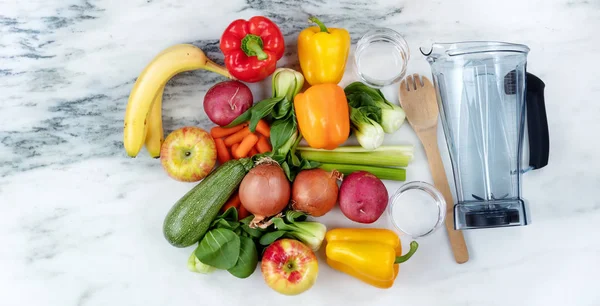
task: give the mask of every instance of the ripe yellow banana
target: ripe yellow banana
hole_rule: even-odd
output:
[[[162,100],[164,89],[164,85],[159,91],[153,101],[151,110],[149,116],[147,120],[147,129],[145,139],[145,145],[148,152],[152,158],[156,158],[160,157],[161,147],[164,140],[164,135],[162,117]]]
[[[194,45],[188,44],[179,44],[168,48],[157,55],[145,68],[136,81],[130,94],[124,120],[124,146],[127,153],[130,157],[136,157],[144,144],[146,139],[147,125],[155,98],[159,92],[172,77],[179,73],[192,70],[203,69],[218,73],[231,79],[231,76],[225,67],[220,66],[208,59],[203,51]]]

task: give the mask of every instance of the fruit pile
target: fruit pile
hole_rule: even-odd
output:
[[[254,272],[259,262],[266,284],[280,293],[292,295],[307,291],[315,282],[319,270],[315,253],[325,240],[327,261],[331,267],[379,288],[391,288],[398,272],[398,264],[407,260],[418,246],[414,241],[408,254],[401,256],[400,240],[394,232],[386,229],[326,229],[325,225],[313,220],[326,214],[338,203],[343,215],[355,222],[369,224],[378,220],[387,207],[388,193],[382,179],[405,180],[405,168],[412,159],[413,146],[382,146],[384,133],[394,133],[404,122],[404,110],[385,99],[381,91],[356,81],[343,89],[338,84],[342,79],[350,47],[350,34],[344,29],[328,28],[316,18],[310,18],[319,26],[306,28],[298,36],[298,54],[302,73],[288,68],[277,68],[277,62],[284,54],[284,39],[277,25],[267,18],[259,16],[246,20],[235,20],[223,32],[219,46],[225,57],[225,67],[213,63],[199,48],[188,44],[177,45],[160,52],[140,75],[131,91],[124,119],[124,147],[129,156],[136,157],[144,145],[151,157],[160,158],[163,167],[174,180],[199,183],[174,204],[164,220],[163,230],[166,240],[176,248],[197,245],[188,262],[190,271],[208,273],[216,269],[226,270],[235,277],[246,278]],[[232,79],[213,85],[204,96],[204,110],[215,126],[208,132],[198,127],[188,126],[175,130],[164,139],[161,114],[163,90],[169,79],[179,72],[204,69]],[[271,96],[255,103],[252,93],[246,84],[261,81],[271,77]],[[343,146],[350,135],[355,136],[361,146]],[[311,86],[301,93],[305,81]],[[303,138],[308,147],[298,146]]]

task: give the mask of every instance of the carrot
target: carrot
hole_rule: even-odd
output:
[[[260,119],[256,127],[256,131],[266,137],[270,137],[270,128],[269,126],[264,120]]]
[[[256,145],[252,147],[248,155],[248,157],[251,157],[257,154],[259,154],[259,152],[257,150]]]
[[[252,148],[258,141],[258,136],[255,136],[257,135],[251,133],[245,137],[236,149],[232,149],[232,153],[235,158],[237,159],[241,158],[246,157]]]
[[[233,158],[237,159],[239,158],[235,158],[235,156],[233,154],[238,147],[239,145],[239,143],[236,143],[232,145],[231,150],[231,151]]]
[[[244,127],[244,128],[225,138],[224,142],[226,146],[232,146],[233,144],[241,142],[247,135],[251,134],[250,130],[248,127]]]
[[[218,161],[222,164],[226,162],[231,159],[230,153],[224,143],[223,139],[219,138],[215,138],[215,142],[217,153],[217,157]]]
[[[244,123],[230,128],[228,128],[217,126],[213,127],[210,132],[211,136],[216,139],[217,138],[222,138],[230,135],[235,133],[244,128],[248,124]]]
[[[228,200],[225,205],[221,208],[221,211],[224,212],[231,207],[234,207],[239,210],[241,203],[240,199],[239,194],[238,192],[235,192]]]
[[[238,220],[241,220],[249,216],[250,214],[248,210],[242,205],[240,204],[239,208],[238,209]]]
[[[270,152],[272,149],[270,144],[267,138],[263,136],[261,136],[258,141],[256,146],[259,153],[261,153]]]

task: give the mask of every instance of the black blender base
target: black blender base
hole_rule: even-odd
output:
[[[529,224],[529,219],[525,203],[521,198],[513,199],[505,199],[489,201],[481,200],[456,204],[454,207],[454,214],[455,230],[461,230],[501,227],[523,226]]]
[[[507,210],[492,210],[469,212],[465,214],[465,222],[468,227],[493,227],[506,226],[512,224],[519,223],[520,217],[519,211],[515,209],[509,209]]]

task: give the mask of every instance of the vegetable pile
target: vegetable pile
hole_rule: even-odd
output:
[[[153,158],[159,155],[164,168],[173,179],[189,182],[201,181],[175,203],[166,215],[163,225],[164,238],[175,247],[197,246],[186,262],[190,271],[205,274],[224,269],[236,278],[246,278],[253,274],[260,260],[262,274],[267,285],[282,294],[293,295],[306,291],[315,283],[318,271],[316,255],[327,235],[327,262],[334,268],[380,288],[390,288],[397,274],[399,263],[409,258],[417,247],[412,246],[408,255],[400,258],[400,240],[388,230],[327,231],[325,225],[313,219],[327,215],[339,202],[339,208],[350,221],[367,224],[377,221],[387,208],[388,192],[382,180],[406,180],[406,168],[413,158],[413,147],[409,145],[382,146],[385,135],[396,132],[406,120],[403,110],[386,99],[380,90],[355,81],[344,88],[337,84],[342,80],[351,43],[349,31],[329,27],[313,16],[309,20],[318,25],[303,30],[298,37],[298,57],[302,73],[289,68],[277,68],[277,62],[284,55],[285,43],[279,27],[266,17],[257,16],[246,20],[234,20],[223,32],[220,42],[226,68],[207,59],[201,50],[191,45],[179,45],[164,51],[144,70],[144,82],[135,85],[126,113],[124,141],[128,155],[135,157],[144,144]],[[216,125],[207,132],[197,127],[187,127],[174,131],[163,142],[162,121],[158,121],[164,86],[173,74],[195,68],[215,72],[232,79],[215,84],[206,93],[203,104],[207,116]],[[255,103],[253,93],[246,84],[262,81],[270,77],[272,95]],[[356,137],[360,146],[344,146],[349,137]],[[367,263],[373,261],[382,267],[373,272]],[[298,146],[303,139],[307,146]]]

